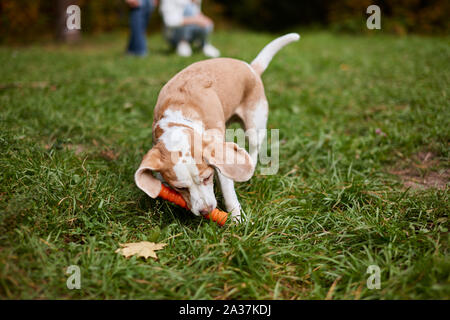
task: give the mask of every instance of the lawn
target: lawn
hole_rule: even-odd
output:
[[[280,165],[277,175],[265,176],[257,173],[249,182],[235,184],[247,221],[237,226],[229,224],[222,228],[163,201],[150,199],[134,185],[133,176],[144,154],[151,146],[152,111],[160,89],[176,72],[203,57],[199,54],[187,59],[167,53],[161,36],[150,37],[151,56],[142,59],[123,56],[126,35],[115,34],[86,37],[78,47],[38,44],[14,48],[0,46],[0,169],[0,299],[413,299],[450,299],[449,212],[450,66],[449,38],[340,35],[317,31],[301,32],[302,39],[279,52],[263,77],[270,106],[269,128],[280,129]],[[224,55],[250,61],[275,35],[237,31],[216,33],[213,39]],[[114,252],[121,243],[144,240],[168,243],[158,254],[159,259],[126,258]],[[81,269],[81,290],[68,290],[66,268],[75,264]],[[381,289],[371,289],[366,286],[369,265],[378,265],[381,272]],[[217,188],[220,207],[225,208]]]

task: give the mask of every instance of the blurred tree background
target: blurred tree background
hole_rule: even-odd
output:
[[[382,15],[382,30],[398,34],[414,33],[425,34],[445,34],[450,30],[450,0],[343,0],[339,1],[327,0],[308,1],[304,0],[203,0],[203,8],[206,14],[214,18],[217,28],[242,27],[260,31],[277,32],[297,26],[310,26],[327,27],[334,31],[354,33],[364,33],[371,32],[364,26],[367,18],[366,9],[370,4],[376,4],[380,6]],[[78,4],[81,9],[82,33],[96,33],[127,29],[128,8],[123,0],[0,0],[0,43],[28,42],[36,39],[49,38],[60,35],[61,21],[61,7],[70,4]],[[149,32],[158,32],[161,20],[156,10],[149,28]]]

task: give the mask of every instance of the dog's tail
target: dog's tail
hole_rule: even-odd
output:
[[[296,41],[300,40],[300,35],[296,33],[291,33],[286,35],[285,35],[274,40],[264,47],[262,51],[258,55],[251,63],[252,68],[260,75],[265,71],[275,54],[285,46],[290,43]]]

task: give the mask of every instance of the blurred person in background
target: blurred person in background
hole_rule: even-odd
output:
[[[151,15],[155,7],[158,3],[158,0],[124,0],[130,8],[129,22],[130,28],[130,34],[129,43],[127,49],[127,53],[131,55],[140,56],[145,56],[148,52],[147,48],[146,33],[146,29],[148,25]]]
[[[161,0],[160,11],[163,19],[164,27],[164,34],[167,40],[180,56],[187,57],[192,55],[192,50],[191,46],[195,46],[201,48],[204,54],[208,57],[214,58],[220,56],[220,51],[208,42],[209,36],[213,30],[213,24],[212,20],[201,12],[201,0]]]

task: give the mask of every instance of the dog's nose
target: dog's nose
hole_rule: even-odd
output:
[[[204,209],[200,210],[200,214],[203,215],[207,215],[213,211],[214,207],[214,206],[211,205],[206,208],[202,208]]]

